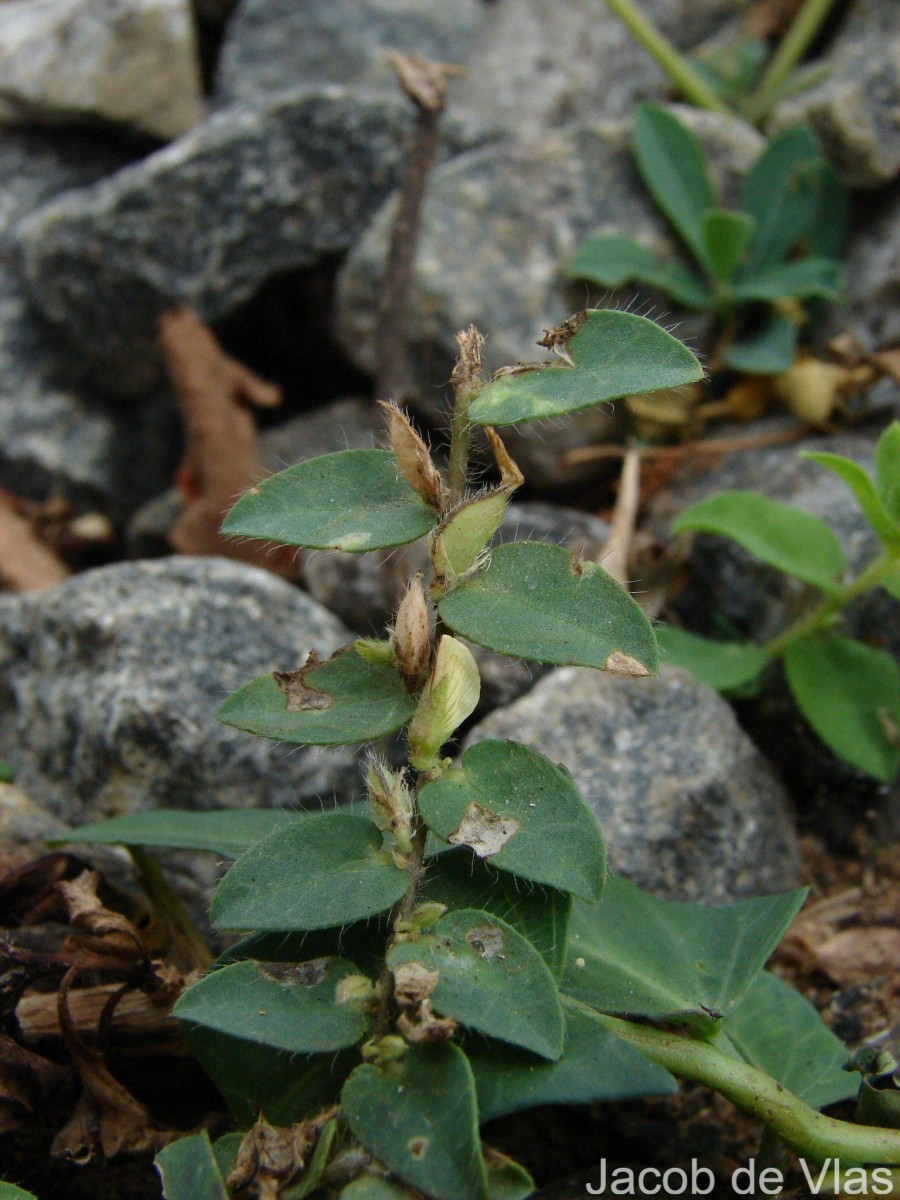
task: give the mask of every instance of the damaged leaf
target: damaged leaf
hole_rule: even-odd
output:
[[[415,939],[393,945],[386,960],[394,972],[406,965],[417,964],[419,980],[428,980],[428,997],[435,1011],[480,1032],[520,1046],[550,1060],[558,1058],[563,1048],[564,1024],[556,984],[536,949],[516,930],[488,912],[467,909],[446,913],[432,928]],[[431,973],[436,973],[437,978],[432,987]]]
[[[475,643],[505,655],[560,665],[576,665],[605,669],[610,662],[621,669],[622,655],[633,661],[632,674],[655,674],[658,668],[658,652],[652,627],[634,600],[600,565],[588,561],[574,566],[568,553],[560,547],[538,542],[521,541],[501,545],[492,550],[489,562],[478,574],[457,584],[438,604],[439,615],[454,632]]]
[[[357,968],[345,959],[333,958],[293,964],[244,961],[212,971],[183,993],[172,1012],[180,1020],[274,1049],[306,1054],[326,1053],[357,1043],[366,1031],[365,993],[345,999],[340,984],[357,976]]]
[[[282,684],[272,674],[257,678],[232,694],[219,711],[217,719],[225,724],[276,740],[305,745],[338,745],[372,741],[395,731],[410,720],[416,707],[416,698],[408,693],[401,677],[395,669],[367,661],[351,645],[323,663],[302,668],[300,682],[293,682],[297,672],[281,676]]]
[[[341,1105],[352,1134],[399,1179],[436,1200],[488,1200],[486,1173],[478,1136],[478,1116],[472,1072],[463,1052],[454,1044],[445,1042],[410,1047],[401,1061],[383,1068],[369,1063],[359,1066],[345,1083],[341,1096]]]
[[[605,845],[599,824],[582,799],[568,770],[529,748],[511,741],[487,740],[466,750],[460,766],[449,770],[421,790],[420,805],[423,820],[436,835],[453,845],[468,845],[476,855],[517,876],[566,891],[590,901],[600,900],[606,871]]]
[[[552,330],[552,348],[561,359],[560,364],[520,373],[503,375],[490,381],[469,408],[469,419],[480,425],[503,426],[573,412],[621,397],[687,385],[703,378],[703,370],[694,355],[660,326],[634,314],[609,309],[588,311],[574,336]]]

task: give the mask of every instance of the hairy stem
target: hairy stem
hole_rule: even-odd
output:
[[[762,1071],[727,1055],[712,1044],[585,1010],[618,1037],[636,1047],[649,1059],[680,1076],[713,1088],[742,1109],[759,1117],[800,1155],[817,1162],[838,1158],[846,1168],[853,1164],[900,1166],[900,1130],[858,1125],[828,1117],[807,1105]],[[900,1171],[895,1171],[893,1191],[885,1194],[900,1196]]]
[[[416,112],[414,131],[398,196],[397,210],[392,231],[375,337],[377,361],[376,397],[402,399],[402,392],[408,381],[407,359],[408,341],[407,337],[413,264],[420,229],[422,204],[439,144],[439,126],[446,98],[447,70],[440,64],[391,52],[390,57],[404,91],[414,104]]]
[[[213,955],[180,899],[165,877],[157,862],[140,847],[130,845],[129,852],[138,872],[140,882],[155,910],[169,928],[176,947],[191,968],[206,971],[215,959]]]
[[[622,20],[638,43],[649,52],[676,85],[687,100],[698,107],[725,114],[731,111],[707,84],[689,62],[675,47],[640,11],[633,0],[606,0],[607,6]]]
[[[856,598],[879,584],[900,562],[900,550],[886,550],[855,579],[820,602],[813,611],[790,627],[763,647],[769,658],[774,659],[781,656],[790,644],[798,639],[812,634],[828,626],[834,617]]]
[[[467,484],[471,446],[471,427],[468,417],[469,406],[480,393],[484,385],[483,372],[483,350],[485,339],[472,324],[468,330],[459,332],[456,337],[460,352],[451,379],[455,396],[451,427],[451,442],[448,467],[448,486],[451,504],[455,504],[462,498]]]
[[[748,115],[757,125],[766,118],[786,79],[802,58],[819,29],[833,7],[835,0],[806,0],[780,44],[748,105]]]

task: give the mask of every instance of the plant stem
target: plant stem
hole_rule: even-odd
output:
[[[878,585],[900,561],[900,551],[886,551],[863,571],[857,578],[827,597],[810,613],[762,648],[770,659],[780,657],[790,644],[823,628],[831,622],[832,618],[858,596]]]
[[[757,125],[765,120],[787,77],[800,61],[834,4],[834,0],[806,0],[782,40],[753,96],[749,100],[747,108],[749,118]]]
[[[484,385],[483,374],[483,356],[484,338],[473,325],[456,335],[460,351],[451,379],[454,388],[455,398],[451,426],[451,441],[447,478],[451,504],[457,504],[464,494],[468,478],[468,469],[471,446],[471,427],[468,417],[468,410],[471,403],[480,393]]]
[[[158,864],[143,848],[129,845],[128,850],[138,872],[140,882],[155,910],[167,924],[176,947],[191,968],[205,971],[211,966],[214,956],[190,917],[182,902],[169,883]]]
[[[676,85],[687,100],[698,107],[725,114],[732,112],[707,84],[689,62],[675,47],[639,10],[633,0],[606,0],[607,6],[622,20],[638,43],[651,54]]]
[[[390,57],[404,91],[414,104],[416,112],[414,131],[400,188],[382,288],[375,342],[377,360],[376,397],[400,399],[408,378],[407,364],[409,311],[413,263],[420,229],[422,204],[439,143],[439,126],[446,98],[447,69],[440,64],[391,52]]]
[[[741,1108],[761,1118],[772,1131],[786,1141],[799,1154],[821,1163],[830,1158],[840,1159],[845,1167],[855,1164],[900,1166],[900,1130],[857,1125],[825,1116],[807,1105],[762,1071],[725,1054],[714,1045],[584,1009],[619,1038],[635,1046],[649,1059],[678,1075],[713,1088]],[[899,1170],[895,1175],[893,1195],[900,1195],[900,1174]]]

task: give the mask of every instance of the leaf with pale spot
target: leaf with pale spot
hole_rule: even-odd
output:
[[[445,772],[440,778],[426,785],[419,797],[420,811],[426,824],[438,836],[454,845],[468,845],[479,857],[519,877],[569,892],[591,902],[601,898],[606,869],[605,845],[598,822],[581,797],[568,770],[527,747],[511,741],[488,740],[466,750],[460,766]]]
[[[259,482],[232,507],[223,524],[221,532],[230,536],[263,539],[305,548],[339,550],[356,553],[409,543],[429,532],[438,523],[435,512],[400,475],[397,460],[390,451],[372,449],[342,451],[302,461]]]

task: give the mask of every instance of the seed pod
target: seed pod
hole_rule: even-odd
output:
[[[432,612],[421,584],[421,574],[417,574],[400,604],[391,636],[391,645],[395,663],[404,678],[408,691],[414,692],[421,686],[430,665],[433,621]]]
[[[441,476],[432,459],[427,445],[415,429],[406,414],[394,402],[378,401],[388,415],[388,430],[392,449],[403,477],[416,492],[431,506],[440,510],[444,502],[446,493]]]

